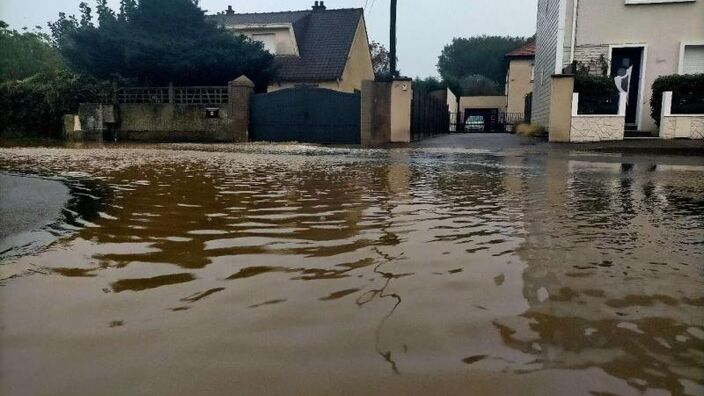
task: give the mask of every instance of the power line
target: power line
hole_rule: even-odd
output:
[[[368,11],[369,16],[370,15],[372,11],[375,4],[375,1],[377,0],[372,0],[372,2]]]

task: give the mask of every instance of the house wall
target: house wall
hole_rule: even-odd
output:
[[[657,129],[655,121],[650,115],[650,101],[652,94],[652,84],[660,76],[678,73],[681,47],[684,42],[704,42],[704,1],[700,0],[689,2],[650,4],[625,4],[625,0],[579,0],[576,35],[575,60],[582,62],[595,64],[601,54],[608,59],[610,46],[629,45],[647,45],[645,56],[643,90],[640,103],[640,129],[656,134]],[[571,38],[565,41],[571,44]],[[570,5],[573,0],[567,0]]]
[[[508,81],[508,100],[507,113],[525,113],[525,99],[526,95],[533,91],[533,82],[531,79],[531,71],[534,61],[533,59],[511,59],[509,64]]]
[[[460,97],[459,106],[459,112],[464,113],[465,109],[493,109],[497,108],[501,111],[506,111],[507,107],[507,96],[471,96],[473,97],[464,96]]]
[[[345,68],[340,83],[340,90],[346,92],[362,91],[362,82],[366,80],[374,80],[374,74],[366,27],[364,18],[360,18],[356,33],[351,48]]]
[[[457,113],[459,108],[458,99],[456,95],[448,88],[447,91],[447,102],[449,111],[451,115]]]
[[[538,0],[536,39],[535,74],[533,93],[532,123],[548,129],[550,118],[550,97],[552,81],[551,76],[560,73],[563,66],[564,56],[566,11],[567,7],[566,0]]]

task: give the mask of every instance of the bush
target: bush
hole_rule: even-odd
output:
[[[112,96],[112,88],[110,83],[76,75],[66,72],[52,74],[39,74],[33,77],[19,81],[10,81],[0,84],[0,136],[22,136],[59,138],[61,136],[63,115],[77,112],[79,104],[83,102],[101,102],[109,100]]]
[[[582,73],[576,73],[574,92],[580,93],[580,96],[605,96],[618,95],[619,92],[612,77],[600,76]]]
[[[653,84],[652,89],[653,92],[650,103],[651,109],[651,116],[659,126],[662,106],[662,96],[664,92],[671,91],[679,94],[688,95],[696,95],[704,98],[704,74],[692,74],[688,75],[672,75],[659,77]]]
[[[516,125],[513,129],[513,133],[520,136],[531,137],[543,137],[547,136],[547,132],[544,128],[539,126],[526,123],[521,123]]]

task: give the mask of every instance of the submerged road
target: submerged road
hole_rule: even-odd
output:
[[[0,243],[10,237],[38,229],[53,222],[60,214],[62,209],[70,198],[69,190],[62,182],[41,179],[33,177],[16,176],[0,173]]]

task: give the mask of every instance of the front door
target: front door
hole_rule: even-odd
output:
[[[638,118],[637,120],[640,105],[639,101],[643,51],[644,47],[627,47],[625,48],[614,48],[612,53],[611,66],[611,75],[620,91],[628,93],[628,99],[626,111],[626,128],[632,130],[637,130]]]

